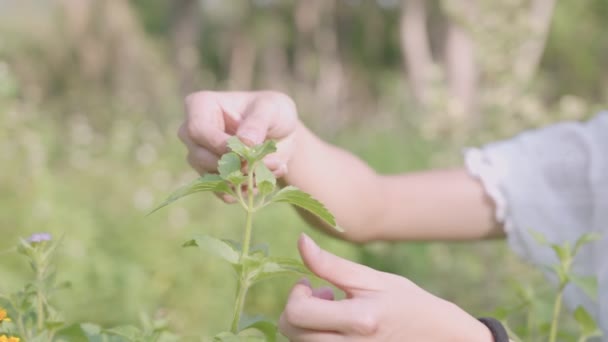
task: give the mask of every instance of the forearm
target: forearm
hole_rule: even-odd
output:
[[[373,238],[379,240],[469,240],[503,236],[502,227],[494,220],[494,205],[492,201],[486,194],[481,183],[469,175],[465,169],[426,171],[399,175],[381,176],[380,182],[384,199],[384,209],[377,227],[381,227]]]
[[[486,195],[481,184],[462,169],[413,173],[398,175],[379,175],[365,163],[351,153],[325,143],[300,123],[296,137],[295,152],[289,166],[289,171],[284,181],[302,189],[325,204],[336,217],[337,222],[347,231],[339,237],[354,241],[363,242],[374,240],[470,240],[502,235],[502,229],[495,221],[493,215],[494,207],[492,202]],[[330,233],[336,233],[313,218],[304,214],[305,218],[315,226],[324,228]]]
[[[304,125],[300,124],[297,129],[295,148],[293,156],[288,165],[289,170],[283,181],[302,189],[323,203],[334,215],[338,224],[347,231],[339,234],[339,238],[360,242],[371,240],[370,230],[374,230],[378,212],[382,204],[380,200],[380,190],[377,185],[379,177],[368,165],[352,154],[348,152],[324,142],[307,129]],[[315,227],[322,228],[329,233],[335,235],[336,231],[328,227],[314,217],[300,211],[304,218]]]

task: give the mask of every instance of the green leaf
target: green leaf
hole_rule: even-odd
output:
[[[261,163],[256,164],[255,173],[256,185],[258,189],[262,195],[267,195],[274,191],[276,184],[276,179],[273,173],[267,168],[265,164]]]
[[[255,329],[261,332],[265,337],[267,342],[276,342],[277,328],[275,323],[261,316],[248,317],[247,315],[243,315],[239,324],[239,332],[249,329]]]
[[[218,168],[219,174],[221,178],[230,182],[235,185],[239,185],[243,183],[246,179],[241,170],[242,165],[241,158],[235,152],[230,152],[223,155],[218,162]]]
[[[252,257],[250,256],[245,259],[244,265],[249,278],[252,285],[261,281],[276,277],[290,275],[305,275],[309,276],[313,275],[302,262],[290,258],[268,257],[263,258],[261,257]]]
[[[267,243],[258,243],[256,244],[251,246],[249,251],[250,255],[260,254],[263,256],[268,256],[269,252],[269,247]],[[222,241],[229,245],[235,251],[240,254],[242,250],[242,244],[239,242],[234,240],[228,239],[222,239]]]
[[[600,234],[596,233],[585,233],[576,241],[574,249],[573,256],[577,254],[582,247],[593,242],[600,240],[602,237]]]
[[[213,338],[213,342],[265,342],[265,339],[263,337],[255,336],[239,336],[234,334],[230,332],[223,332],[218,334]]]
[[[49,342],[49,335],[48,333],[43,331],[37,335],[29,339],[28,342]],[[79,340],[77,341],[82,341],[80,340]]]
[[[272,140],[268,140],[261,144],[252,147],[248,147],[235,136],[231,136],[227,141],[227,145],[230,150],[238,155],[242,157],[251,165],[258,161],[262,159],[267,155],[276,151],[276,143]]]
[[[593,276],[589,276],[585,277],[581,276],[569,275],[570,281],[583,290],[590,298],[595,299],[597,298],[598,290],[598,283],[597,278]]]
[[[570,263],[572,257],[570,245],[567,241],[564,245],[551,245],[551,249],[552,248],[562,264],[566,265]]]
[[[79,324],[73,324],[57,332],[56,336],[60,341],[81,342],[89,342],[89,336],[83,327]]]
[[[85,333],[90,336],[97,335],[101,334],[102,328],[99,326],[95,324],[89,323],[82,323],[84,324],[80,324],[80,326]]]
[[[523,284],[515,282],[511,286],[517,294],[518,298],[522,299],[523,302],[528,303],[532,303],[536,300],[536,296],[534,290],[534,288],[528,284]]]
[[[140,330],[136,327],[131,325],[126,325],[124,326],[120,326],[104,330],[105,333],[112,335],[123,337],[127,339],[132,341],[141,338],[142,334]]]
[[[267,155],[277,151],[276,142],[272,140],[268,140],[263,143],[259,145],[249,148],[249,154],[247,158],[250,162],[255,162],[263,159]]]
[[[282,189],[272,197],[271,202],[282,202],[291,204],[302,208],[317,216],[338,231],[343,232],[344,230],[337,225],[334,216],[328,211],[324,205],[306,193],[293,186],[289,186]]]
[[[251,255],[259,255],[262,257],[267,257],[269,254],[269,245],[266,243],[259,243],[251,247],[250,252]]]
[[[235,249],[236,246],[219,239],[206,235],[197,236],[183,244],[183,247],[190,247],[195,246],[199,247],[202,251],[208,252],[217,256],[223,259],[232,264],[237,264],[239,261],[239,254],[238,249]]]
[[[213,174],[206,174],[191,183],[180,188],[174,192],[162,203],[153,209],[148,215],[149,215],[179,199],[194,193],[207,191],[228,193],[233,195],[233,193],[229,186],[220,176]]]
[[[529,232],[539,245],[544,246],[549,246],[550,244],[546,239],[544,235],[541,233],[532,229],[528,229]]]
[[[44,323],[46,329],[49,330],[55,330],[60,328],[64,326],[65,324],[65,322],[61,321],[51,321],[49,320]]]
[[[589,337],[594,336],[598,336],[599,330],[597,324],[591,315],[581,305],[574,311],[573,315],[581,330],[584,335]]]
[[[233,136],[227,139],[227,147],[233,152],[244,158],[248,158],[249,152],[249,147],[248,147],[240,141],[240,140],[237,136]]]

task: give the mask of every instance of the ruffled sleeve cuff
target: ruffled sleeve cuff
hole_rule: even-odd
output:
[[[465,165],[470,175],[481,182],[487,195],[492,199],[495,205],[495,219],[504,226],[505,232],[509,232],[512,226],[508,216],[508,203],[504,191],[501,189],[507,173],[506,164],[496,158],[492,158],[479,148],[469,148],[464,151],[464,159]]]

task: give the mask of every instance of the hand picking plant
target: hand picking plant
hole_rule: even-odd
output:
[[[275,141],[267,141],[258,146],[248,147],[236,137],[231,137],[227,144],[231,151],[223,155],[218,163],[218,174],[207,174],[173,193],[168,199],[152,211],[153,212],[180,198],[194,193],[207,191],[226,194],[234,197],[245,212],[246,220],[241,243],[214,238],[206,235],[197,236],[185,243],[184,247],[197,246],[203,250],[215,254],[231,264],[236,274],[237,288],[230,330],[216,335],[213,341],[256,341],[260,340],[275,341],[277,330],[276,324],[264,318],[247,316],[243,314],[245,299],[249,288],[261,281],[277,276],[288,274],[310,274],[305,266],[298,260],[269,256],[266,249],[251,247],[253,217],[258,211],[273,203],[288,203],[304,209],[316,215],[325,222],[341,232],[332,214],[319,202],[306,193],[290,185],[279,190],[274,175],[262,161],[265,156],[276,151]],[[263,334],[265,338],[249,334],[254,328]]]
[[[538,244],[552,249],[559,260],[558,264],[545,267],[548,272],[557,278],[557,293],[553,301],[552,310],[550,321],[544,322],[538,320],[536,309],[538,299],[531,288],[518,287],[518,292],[521,302],[510,308],[500,308],[492,315],[501,320],[508,328],[508,318],[513,314],[526,311],[525,325],[509,333],[515,341],[535,341],[539,340],[552,342],[563,341],[584,342],[592,338],[602,336],[600,329],[590,313],[581,305],[571,314],[578,326],[579,331],[578,337],[560,328],[563,297],[566,287],[570,285],[578,286],[589,298],[596,300],[598,289],[597,278],[592,276],[582,276],[572,273],[572,263],[582,247],[601,238],[598,234],[590,233],[582,235],[573,245],[567,241],[562,244],[551,244],[541,233],[530,231]]]
[[[144,320],[143,329],[129,325],[106,329],[94,324],[67,323],[61,312],[52,305],[52,298],[57,292],[70,286],[68,282],[58,283],[56,279],[55,257],[61,240],[53,240],[49,233],[38,233],[25,240],[21,240],[17,248],[8,251],[16,251],[25,256],[34,273],[33,281],[25,285],[23,289],[15,293],[7,294],[0,291],[0,342],[90,342],[94,341],[113,342],[177,342],[177,336],[167,332],[167,323],[159,321]]]

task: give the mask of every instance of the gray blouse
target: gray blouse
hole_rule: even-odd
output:
[[[530,229],[540,232],[552,243],[575,242],[583,233],[594,232],[602,234],[602,239],[584,247],[573,262],[573,273],[584,276],[596,276],[599,284],[598,299],[593,301],[578,286],[570,285],[565,290],[565,303],[572,310],[582,304],[596,319],[604,332],[604,340],[608,342],[608,112],[602,112],[591,120],[583,123],[575,122],[560,123],[543,129],[525,132],[509,140],[489,144],[481,148],[465,151],[465,161],[470,173],[481,180],[487,192],[496,202],[496,219],[504,224],[510,247],[524,259],[538,266],[558,264],[558,260],[551,248],[539,244],[530,233]]]

